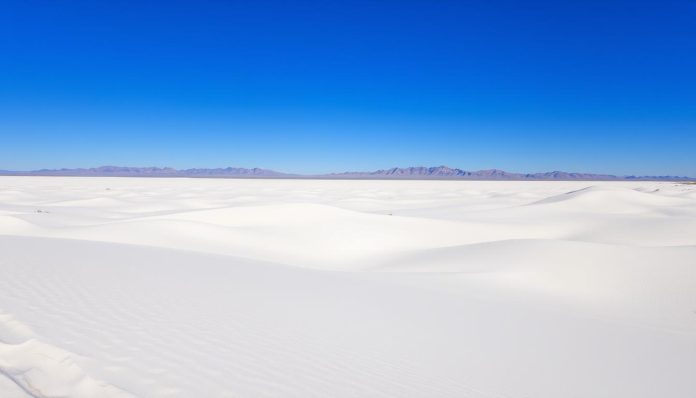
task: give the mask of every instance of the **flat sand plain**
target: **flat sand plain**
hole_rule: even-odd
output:
[[[333,397],[677,398],[696,397],[696,185],[661,182],[577,182],[377,181],[13,177],[0,177],[0,397]]]

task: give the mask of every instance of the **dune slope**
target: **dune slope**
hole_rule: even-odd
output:
[[[2,177],[0,181],[0,397],[567,397],[694,397],[696,388],[696,186],[659,182],[512,182],[244,180]]]

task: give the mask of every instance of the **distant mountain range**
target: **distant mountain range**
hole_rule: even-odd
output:
[[[676,176],[620,176],[605,174],[597,174],[555,171],[539,173],[516,173],[495,169],[469,171],[444,166],[395,168],[365,172],[348,172],[314,175],[289,174],[271,170],[258,168],[236,168],[238,167],[177,169],[166,167],[136,167],[103,166],[95,168],[55,169],[45,169],[30,171],[0,171],[0,175],[31,176],[82,176],[143,177],[197,177],[220,178],[285,178],[350,179],[446,179],[469,180],[532,180],[536,181],[555,180],[645,180],[668,181],[696,181],[696,178]]]
[[[421,167],[393,168],[368,172],[346,172],[326,175],[335,178],[364,178],[387,179],[451,179],[474,180],[593,180],[648,180],[687,181],[696,180],[695,178],[676,176],[619,176],[613,175],[556,171],[537,173],[517,173],[496,169],[490,169],[474,171],[469,171],[443,166],[435,167]]]
[[[227,177],[231,178],[244,177],[279,177],[284,176],[288,177],[293,175],[260,168],[237,168],[233,167],[221,168],[204,168],[176,169],[168,167],[132,167],[110,166],[95,167],[97,168],[53,169],[45,169],[30,171],[0,171],[0,175],[56,176],[102,176],[125,177],[217,177],[222,178]]]

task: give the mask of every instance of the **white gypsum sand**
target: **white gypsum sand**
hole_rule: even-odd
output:
[[[696,186],[663,182],[521,182],[280,180],[0,177],[0,397],[489,397],[694,398],[696,388]]]

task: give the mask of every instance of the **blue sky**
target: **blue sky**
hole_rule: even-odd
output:
[[[441,164],[468,169],[496,168],[528,172],[558,170],[628,174],[696,175],[696,1],[582,1],[275,1],[22,1],[4,1],[0,18],[0,169],[26,169],[114,165],[192,167],[261,167],[305,173]]]

